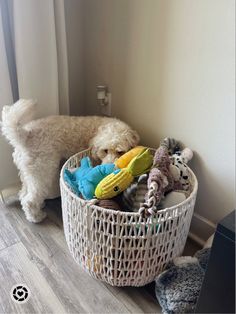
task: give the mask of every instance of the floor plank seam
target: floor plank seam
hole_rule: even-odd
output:
[[[22,241],[20,240],[18,241],[17,241],[9,245],[8,245],[5,247],[1,249],[0,248],[0,253],[6,249],[8,249],[12,247],[17,244],[22,243]]]
[[[115,299],[120,292],[116,294],[114,293],[113,292],[113,291],[109,289],[109,287],[105,284],[101,282],[105,288],[109,291],[109,294],[110,292]],[[123,305],[127,310],[129,313],[132,313],[128,307],[124,304]]]

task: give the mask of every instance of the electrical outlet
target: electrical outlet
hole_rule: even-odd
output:
[[[107,116],[111,116],[111,104],[112,100],[111,93],[106,93],[106,101],[102,104],[100,104],[100,106],[101,114]]]

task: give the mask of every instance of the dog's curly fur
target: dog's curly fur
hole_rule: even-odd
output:
[[[19,171],[20,178],[22,182],[22,188],[19,195],[20,200],[27,219],[32,222],[40,222],[46,217],[46,213],[41,210],[45,199],[59,197],[59,181],[60,163],[62,159],[66,159],[77,152],[87,148],[91,145],[93,158],[105,162],[112,162],[119,156],[138,144],[139,138],[138,134],[122,121],[112,118],[96,116],[79,117],[63,116],[51,116],[35,120],[32,120],[35,112],[35,102],[31,100],[26,100],[22,99],[11,106],[4,106],[2,113],[2,132],[14,148],[13,159]]]

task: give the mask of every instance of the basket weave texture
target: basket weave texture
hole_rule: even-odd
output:
[[[94,277],[115,286],[142,286],[153,281],[158,274],[163,271],[167,263],[174,258],[182,254],[186,241],[194,208],[197,193],[198,183],[194,174],[190,169],[192,190],[190,196],[183,202],[175,206],[161,210],[149,218],[143,218],[139,213],[118,211],[107,209],[91,204],[74,194],[64,181],[63,177],[64,169],[70,169],[80,166],[80,160],[86,156],[90,156],[90,149],[78,153],[67,160],[62,169],[60,179],[64,232],[69,249],[75,261]]]

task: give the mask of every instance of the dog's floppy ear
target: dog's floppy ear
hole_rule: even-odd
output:
[[[140,138],[137,132],[131,129],[130,129],[128,133],[127,139],[130,146],[133,147],[137,146],[140,140]]]
[[[100,162],[100,160],[97,154],[98,150],[96,146],[95,148],[94,144],[92,147],[91,145],[91,156],[94,162],[96,163]]]
[[[95,163],[98,163],[100,160],[98,156],[99,144],[101,143],[97,143],[101,141],[100,140],[98,136],[94,136],[96,137],[92,138],[89,144],[89,146],[91,149],[91,156]]]

